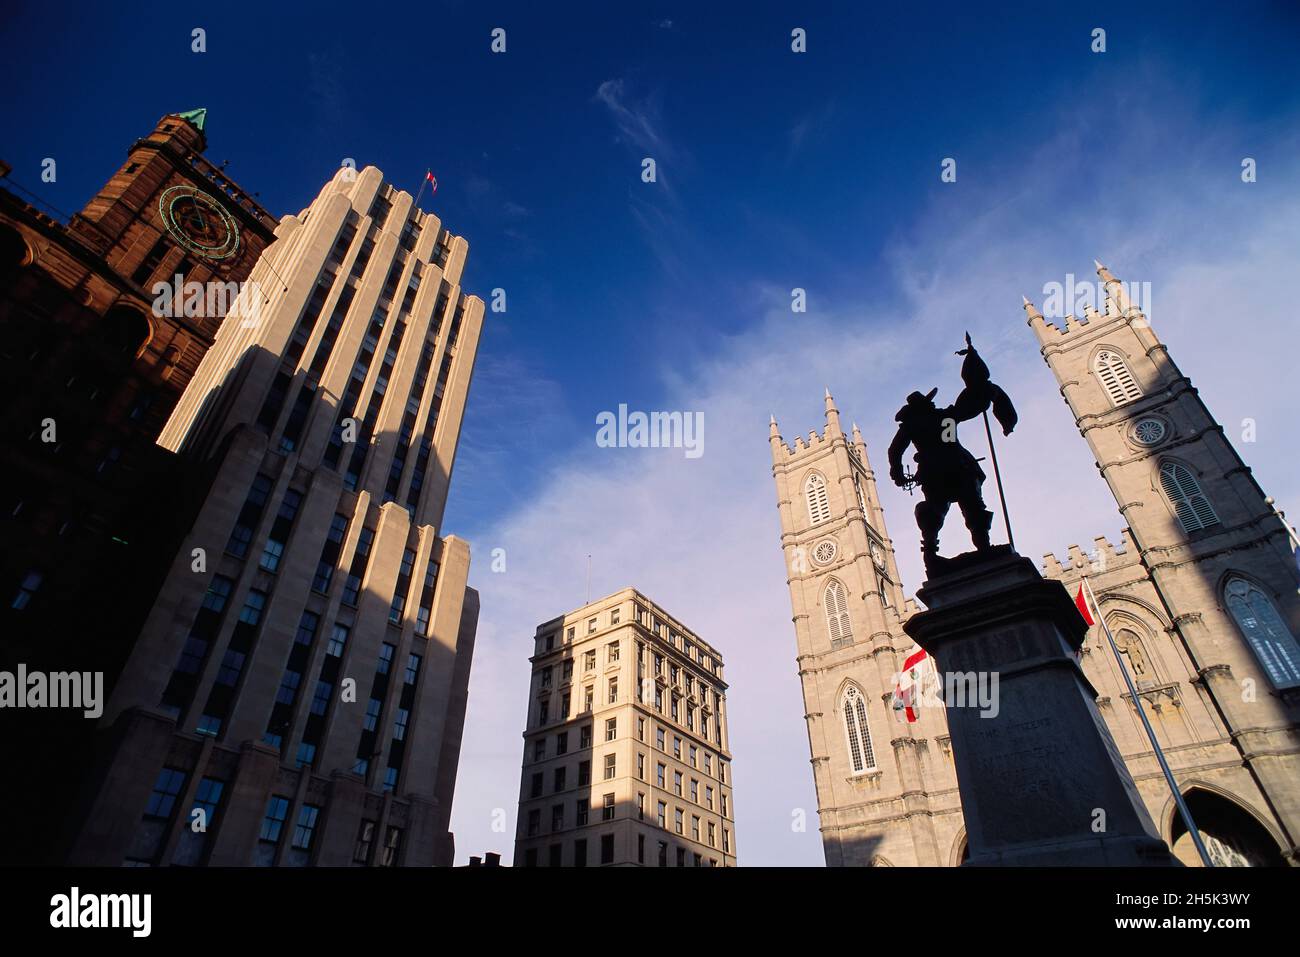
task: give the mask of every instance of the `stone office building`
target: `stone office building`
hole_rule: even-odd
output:
[[[737,860],[724,667],[719,653],[635,589],[628,588],[538,626],[535,636],[514,860],[515,866],[735,866]]]
[[[178,452],[206,493],[102,719],[105,753],[73,853],[75,863],[113,865],[451,865],[454,851],[449,825],[478,611],[477,594],[466,586],[470,552],[465,542],[440,530],[483,317],[483,303],[459,287],[468,245],[368,168],[340,171],[303,213],[285,217],[253,274],[266,300],[237,302],[162,433],[161,444]]]
[[[1029,325],[1127,525],[1118,547],[1099,537],[1090,555],[1071,545],[1067,563],[1047,555],[1042,571],[1074,592],[1087,575],[1212,860],[1226,866],[1296,864],[1300,819],[1300,578],[1286,527],[1213,416],[1120,283],[1098,263],[1107,308],[1055,327],[1026,300]],[[826,863],[833,866],[960,864],[967,845],[943,708],[921,708],[917,721],[900,723],[892,703],[897,674],[914,646],[901,627],[917,607],[903,592],[865,444],[856,426],[846,435],[828,392],[825,431],[786,445],[772,420],[770,443]],[[1081,653],[1082,670],[1098,692],[1098,706],[1161,835],[1185,864],[1199,863],[1102,630],[1094,627]]]
[[[122,164],[80,211],[65,217],[27,189],[0,163],[0,489],[0,635],[0,670],[101,672],[110,688],[131,647],[191,511],[176,479],[175,457],[155,444],[161,430],[213,341],[226,309],[218,299],[189,312],[155,290],[160,283],[239,284],[273,238],[276,222],[251,193],[206,158],[208,113],[200,109],[166,115],[127,149]],[[93,736],[80,711],[6,711],[0,730],[9,748],[10,773],[0,801],[0,859],[46,864],[59,858],[58,823],[67,815]],[[160,488],[168,489],[169,508],[157,508]]]

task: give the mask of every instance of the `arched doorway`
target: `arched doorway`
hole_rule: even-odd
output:
[[[1279,846],[1269,831],[1257,818],[1234,801],[1218,793],[1193,786],[1183,797],[1214,865],[1225,867],[1285,866]],[[1171,848],[1175,856],[1186,866],[1203,866],[1180,815],[1175,810],[1171,830]]]

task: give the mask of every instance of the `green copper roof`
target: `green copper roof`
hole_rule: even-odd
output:
[[[204,130],[206,118],[206,108],[199,108],[175,114],[191,123],[197,129],[202,132]]]

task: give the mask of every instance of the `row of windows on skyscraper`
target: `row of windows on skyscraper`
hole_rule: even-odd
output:
[[[307,802],[300,805],[287,848],[282,848],[293,798],[273,793],[268,800],[261,826],[254,863],[260,866],[271,866],[280,852],[284,855],[280,863],[290,866],[310,865],[323,807]],[[179,800],[188,783],[188,773],[182,769],[166,766],[159,772],[146,805],[141,826],[125,862],[126,866],[154,866],[176,822]],[[218,831],[228,781],[206,774],[199,782],[187,810],[189,818],[179,830],[171,861],[174,865],[189,866],[203,864]],[[377,820],[362,818],[353,849],[352,863],[358,865],[395,866],[399,864],[403,833],[401,826],[387,826],[382,845],[376,847]]]
[[[338,405],[335,421],[322,462],[335,470],[344,458],[344,444],[354,445],[344,468],[344,485],[351,490],[357,489],[393,369],[399,357],[409,317],[424,271],[424,264],[417,261],[409,278],[361,418],[361,398],[408,259],[405,244],[391,265]],[[258,427],[269,434],[275,429],[297,373],[302,354],[312,336],[335,282],[336,272],[357,234],[354,219],[350,219],[341,231],[305,307],[256,420]],[[296,447],[336,340],[376,245],[373,237],[365,237],[316,348],[278,439],[280,451],[289,452]],[[422,344],[413,386],[409,394],[384,487],[383,501],[395,501],[414,438],[416,425],[449,300],[447,284],[441,280],[430,329]],[[463,303],[458,302],[452,317],[443,358],[416,452],[416,461],[404,505],[413,517],[426,475],[435,432],[463,315]]]
[[[165,709],[180,719],[188,709],[235,583],[230,577],[216,573],[210,583],[161,702]],[[269,594],[266,590],[250,587],[196,728],[199,732],[219,736],[237,691],[246,661],[251,656]],[[292,725],[298,690],[309,665],[320,622],[320,615],[309,609],[303,611],[263,740],[279,748]],[[313,767],[344,656],[351,624],[334,621],[297,752],[298,767]],[[416,551],[408,546],[403,552],[396,589],[388,613],[388,623],[400,626],[409,596],[417,599],[416,634],[427,636],[439,566],[430,558],[418,591],[411,595]],[[367,776],[396,646],[384,642],[372,685],[354,772]],[[421,656],[411,651],[406,665],[405,680],[398,702],[383,785],[387,791],[395,787],[402,763],[405,731],[413,704]],[[227,554],[242,560],[246,556],[273,482],[267,475],[257,475],[227,544]],[[275,574],[302,495],[288,488],[259,560],[260,569]],[[312,590],[327,598],[350,520],[340,512],[332,520],[313,579]],[[375,534],[373,528],[363,526],[340,596],[341,605],[355,610]]]
[[[719,867],[719,860],[714,857],[705,858],[700,852],[693,852],[681,845],[676,845],[675,862],[677,867]],[[567,866],[584,867],[589,863],[589,845],[588,838],[576,838],[572,843],[572,849]],[[599,836],[599,863],[605,865],[615,863],[615,834],[608,833]],[[566,866],[563,842],[555,842],[547,846],[547,865],[551,867]],[[647,861],[646,833],[636,833],[636,863],[644,865]],[[669,867],[669,841],[657,840],[657,866]],[[525,849],[523,864],[527,867],[539,867],[539,849],[534,847]]]

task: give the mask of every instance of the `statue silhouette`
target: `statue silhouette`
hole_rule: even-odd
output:
[[[966,334],[966,347],[955,354],[965,356],[961,371],[964,387],[952,405],[941,408],[934,404],[937,387],[924,394],[913,391],[895,417],[900,427],[888,450],[891,481],[903,488],[920,487],[925,499],[916,506],[915,517],[922,536],[922,552],[928,576],[940,573],[947,561],[938,555],[938,537],[951,504],[958,504],[977,551],[988,551],[993,513],[986,508],[981,488],[986,476],[975,457],[958,442],[957,425],[991,410],[1006,434],[1010,434],[1019,418],[1007,394],[991,380],[988,368]],[[915,446],[915,470],[907,475],[901,459],[909,445]]]

